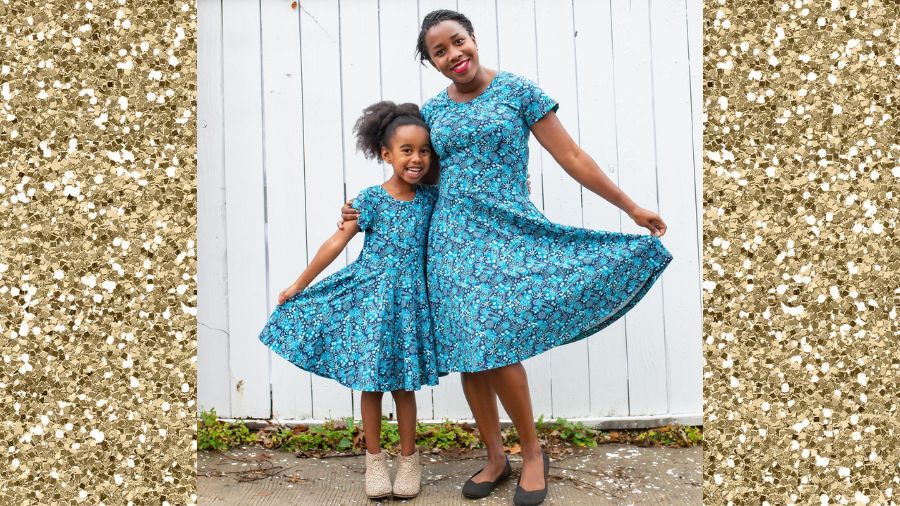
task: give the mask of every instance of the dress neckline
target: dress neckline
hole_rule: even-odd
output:
[[[449,95],[448,87],[443,89],[443,93],[447,100],[457,105],[467,105],[472,103],[484,96],[492,89],[500,77],[505,71],[497,70],[496,74],[492,79],[488,86],[478,95],[466,101],[460,102],[453,100]]]
[[[407,200],[398,199],[389,193],[386,188],[381,185],[375,185],[381,189],[384,194],[392,200],[404,204],[411,204],[416,201],[419,197],[420,191],[418,185],[416,185],[415,194],[413,199]]]

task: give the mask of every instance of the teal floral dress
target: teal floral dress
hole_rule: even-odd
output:
[[[643,297],[673,258],[656,236],[590,230],[552,223],[532,204],[527,187],[528,140],[532,124],[559,106],[531,81],[507,72],[499,72],[484,92],[467,103],[456,103],[443,91],[422,106],[422,114],[431,129],[432,144],[441,161],[440,192],[431,221],[427,256],[428,285],[440,371],[478,372],[519,362],[552,348],[588,337],[620,318]]]
[[[437,187],[419,186],[412,202],[394,199],[381,185],[363,189],[352,205],[360,211],[358,227],[365,232],[364,246],[358,258],[346,267],[291,297],[273,311],[259,337],[269,348],[298,367],[360,391],[418,390],[422,385],[437,385],[439,375],[426,288],[425,252],[429,222],[437,196]]]

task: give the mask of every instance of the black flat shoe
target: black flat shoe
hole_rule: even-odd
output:
[[[471,478],[473,478],[482,471],[480,470],[471,476],[465,483],[462,488],[462,493],[466,498],[473,499],[479,499],[489,496],[497,486],[510,476],[512,470],[507,456],[506,464],[504,469],[496,480],[477,483],[473,482]]]
[[[516,491],[513,500],[514,506],[535,506],[540,504],[545,500],[548,490],[549,458],[542,450],[545,484],[542,489],[531,491],[525,491],[522,487],[517,484]]]

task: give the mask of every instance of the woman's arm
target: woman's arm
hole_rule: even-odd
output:
[[[640,207],[633,201],[605,174],[594,160],[572,139],[559,120],[555,112],[551,111],[531,126],[531,130],[539,142],[569,175],[579,183],[627,213],[638,225],[649,229],[654,236],[663,236],[666,231],[666,225],[658,214]]]
[[[328,239],[324,242],[310,263],[293,284],[279,294],[278,304],[282,304],[286,300],[295,294],[305,289],[325,268],[332,263],[358,231],[357,222],[353,221],[336,232]]]

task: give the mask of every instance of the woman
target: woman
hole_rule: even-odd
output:
[[[558,105],[533,83],[513,74],[481,67],[473,25],[462,13],[439,9],[424,17],[416,52],[451,81],[450,86],[425,103],[421,113],[430,127],[433,147],[440,159],[439,198],[433,213],[428,246],[427,273],[439,366],[446,371],[461,372],[463,390],[488,452],[488,464],[465,483],[462,494],[473,499],[488,496],[511,472],[503,450],[496,399],[500,399],[518,431],[524,464],[513,502],[518,505],[540,504],[546,496],[549,461],[538,443],[526,373],[522,361],[554,347],[580,340],[610,325],[641,299],[672,258],[659,240],[667,227],[658,214],[640,207],[615,186],[589,155],[582,151],[555,116]],[[650,236],[588,230],[551,223],[530,201],[526,182],[529,132],[574,180],[626,212],[637,224],[652,231]],[[357,219],[354,211],[347,204],[342,211],[344,220]]]

